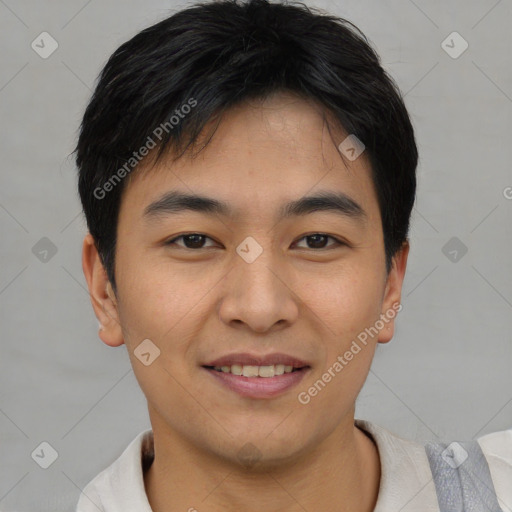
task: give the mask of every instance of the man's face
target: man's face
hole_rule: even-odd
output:
[[[126,344],[137,379],[147,399],[152,427],[230,461],[240,460],[242,446],[253,443],[261,462],[275,463],[307,452],[336,430],[353,428],[352,417],[355,400],[367,376],[377,342],[391,339],[394,320],[387,321],[379,334],[367,340],[340,371],[332,368],[350,349],[359,334],[371,326],[399,300],[407,251],[402,252],[402,264],[386,275],[381,218],[365,152],[347,168],[317,109],[297,98],[279,94],[261,104],[241,106],[227,113],[208,146],[195,159],[183,158],[173,164],[163,162],[148,172],[132,175],[123,196],[119,215],[116,254],[117,301],[110,314],[117,319],[102,331],[102,340],[111,345]],[[222,357],[241,353],[264,357],[278,353],[304,361],[308,367],[271,378],[238,376],[204,367]],[[234,216],[188,210],[145,214],[145,209],[170,191],[209,197],[228,204]],[[344,194],[361,207],[363,215],[348,215],[332,209],[279,217],[284,204],[321,193]],[[143,340],[149,339],[161,352],[148,366],[133,353]],[[316,393],[307,391],[319,380],[323,380]],[[348,135],[332,134],[337,145]],[[324,377],[331,367],[331,378]]]

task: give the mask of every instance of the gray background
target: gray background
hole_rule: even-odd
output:
[[[73,511],[82,488],[101,470],[111,463],[140,431],[150,427],[145,399],[137,384],[124,346],[115,350],[101,343],[81,267],[81,243],[86,230],[76,190],[76,171],[70,154],[76,141],[77,129],[97,76],[109,55],[133,34],[189,3],[168,1],[28,1],[0,0],[0,98],[1,124],[0,227],[1,233],[0,298],[1,345],[0,368],[0,501],[1,511]],[[379,346],[370,375],[357,402],[357,416],[376,422],[402,436],[422,442],[430,439],[463,440],[512,427],[512,199],[511,144],[512,116],[512,0],[430,2],[420,0],[360,1],[305,1],[349,19],[361,28],[381,55],[382,61],[402,90],[416,130],[420,154],[418,197],[412,220],[411,250],[396,333],[389,345]],[[51,56],[43,60],[30,46],[42,31],[48,31],[60,46]],[[47,469],[40,468],[30,455],[45,440],[58,452],[58,459]],[[459,58],[450,57],[440,44],[455,30],[470,44]],[[45,258],[33,248],[43,236],[51,240],[58,252]],[[443,246],[454,236],[459,247],[456,262]],[[461,258],[460,244],[466,245],[468,252]]]

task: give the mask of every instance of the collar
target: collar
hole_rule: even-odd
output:
[[[386,429],[366,420],[355,419],[355,425],[369,435],[376,444],[379,454],[381,466],[381,476],[378,497],[374,512],[400,511],[405,512],[439,512],[435,489],[429,464],[423,445],[400,438]],[[144,473],[151,464],[154,458],[153,430],[149,429],[139,433],[131,442],[114,463],[103,471],[86,486],[78,504],[77,512],[88,512],[88,507],[94,507],[89,510],[97,510],[91,503],[101,503],[105,512],[126,512],[135,509],[139,512],[152,512],[144,486]]]

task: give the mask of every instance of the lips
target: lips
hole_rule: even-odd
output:
[[[289,354],[277,353],[263,355],[244,353],[232,353],[210,361],[202,366],[213,379],[223,387],[245,398],[258,399],[271,399],[283,394],[299,383],[311,370],[311,366],[305,361]]]
[[[309,367],[311,366],[307,362],[297,357],[281,353],[276,353],[264,355],[251,354],[247,353],[232,353],[210,361],[202,365],[204,367],[217,367],[238,365],[243,366],[267,366],[278,365],[291,366],[296,369]]]

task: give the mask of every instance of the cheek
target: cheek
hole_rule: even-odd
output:
[[[347,268],[326,278],[320,279],[312,278],[303,282],[301,297],[306,305],[313,311],[328,333],[340,346],[344,345],[349,337],[355,336],[379,317],[381,304],[381,296],[382,292],[380,282],[376,275],[367,268]]]
[[[197,327],[200,323],[198,317],[201,313],[198,303],[203,294],[198,294],[200,283],[192,280],[182,272],[158,270],[147,264],[132,267],[126,266],[121,282],[120,295],[122,302],[119,312],[125,338],[125,342],[136,378],[145,395],[152,404],[158,404],[165,410],[173,410],[184,407],[186,400],[179,383],[188,381],[190,368],[187,362],[188,351],[195,336]],[[137,350],[142,341],[148,339],[158,348],[149,348],[150,352],[158,350],[158,356],[147,366],[137,358]]]
[[[197,340],[201,339],[201,330],[209,313],[211,294],[218,280],[212,272],[200,272],[192,265],[188,268],[163,261],[156,264],[134,265],[133,270],[124,274],[123,289],[119,291],[123,298],[120,316],[126,343],[134,368],[139,368],[137,377],[143,389],[155,384],[154,379],[163,379],[163,386],[169,388],[176,384],[173,380],[167,381],[168,376],[165,371],[148,374],[135,357],[134,352],[143,340],[149,339],[161,350],[154,364],[158,367],[165,368],[180,381],[185,381],[190,378],[189,372],[192,364]]]
[[[207,284],[192,276],[181,267],[164,262],[152,262],[146,258],[124,258],[119,260],[119,280],[120,294],[123,299],[123,323],[135,329],[140,336],[162,338],[181,320],[193,314],[195,307],[200,301]]]
[[[347,273],[344,277],[327,281],[308,287],[308,307],[317,314],[313,317],[318,318],[318,325],[322,332],[321,336],[325,353],[322,363],[306,387],[301,388],[304,400],[309,400],[308,406],[312,416],[323,415],[326,422],[332,426],[338,423],[352,405],[364,384],[373,360],[377,337],[373,338],[364,331],[374,324],[380,313],[380,290],[377,279],[370,279],[368,275],[363,279],[359,278],[353,273]],[[325,410],[329,410],[329,418],[325,417]]]

